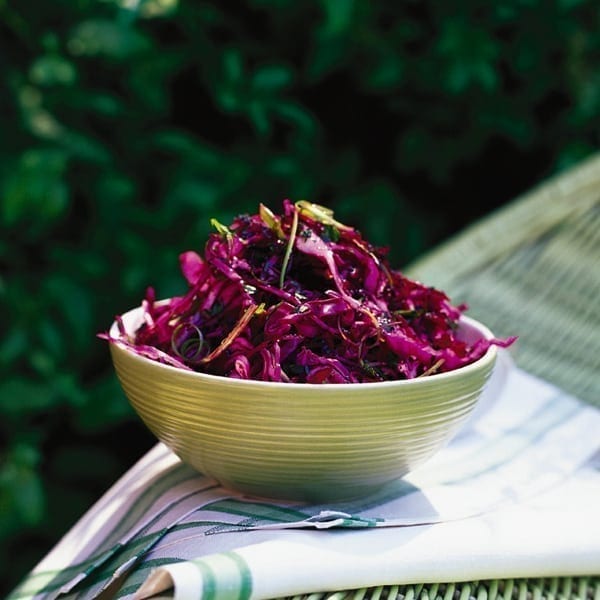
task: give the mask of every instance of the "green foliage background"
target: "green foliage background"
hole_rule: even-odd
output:
[[[389,245],[393,262],[399,267],[437,242],[551,174],[590,154],[599,144],[600,91],[598,3],[584,0],[417,1],[305,0],[248,0],[236,3],[172,0],[0,0],[0,588],[10,589],[108,485],[154,442],[129,409],[114,377],[105,344],[94,338],[118,313],[137,304],[148,285],[154,285],[160,298],[183,291],[176,260],[182,250],[202,248],[213,215],[226,224],[238,212],[253,212],[260,201],[277,211],[283,198],[307,198],[334,208],[339,219],[355,226],[376,243]]]

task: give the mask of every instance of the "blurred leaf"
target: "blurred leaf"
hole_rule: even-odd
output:
[[[560,8],[567,11],[577,8],[579,6],[586,4],[586,0],[559,0],[558,4],[559,4]]]
[[[95,90],[91,93],[81,94],[77,95],[81,100],[81,104],[85,106],[85,108],[102,115],[113,117],[123,114],[124,110],[122,102],[112,94]]]
[[[586,143],[581,141],[575,141],[565,145],[558,157],[556,163],[556,169],[559,171],[563,171],[569,168],[573,168],[579,163],[594,153],[597,149]]]
[[[5,367],[20,360],[26,353],[28,349],[28,340],[26,332],[22,328],[14,327],[7,332],[0,340],[0,365]]]
[[[348,50],[348,47],[344,39],[332,38],[326,37],[322,39],[317,38],[314,42],[314,46],[310,50],[307,72],[307,77],[311,83],[316,83],[344,63],[344,58]]]
[[[47,388],[45,383],[30,381],[23,378],[14,377],[0,382],[0,409],[4,416],[16,416],[21,415],[25,416],[33,413],[50,409],[56,403],[56,397],[53,391]]]
[[[312,48],[309,53],[308,76],[311,81],[317,81],[340,66],[347,64],[348,58],[352,57],[351,49],[353,44],[351,32],[356,6],[355,0],[320,0],[322,11],[322,20],[317,29]]]
[[[293,78],[293,74],[289,68],[281,65],[265,65],[256,70],[253,74],[252,79],[252,84],[255,90],[261,92],[272,92],[280,90],[290,84]]]
[[[475,117],[476,122],[481,124],[485,130],[497,131],[497,135],[504,136],[509,139],[513,140],[517,145],[525,147],[534,141],[535,130],[535,126],[529,115],[523,115],[519,118],[513,117],[515,116],[502,107],[491,103],[486,109],[480,111]]]
[[[53,114],[44,107],[43,100],[43,95],[39,89],[30,85],[23,85],[19,90],[18,99],[22,113],[24,122],[31,133],[43,140],[54,141],[63,133],[63,127]]]
[[[298,165],[294,158],[289,156],[278,156],[276,157],[272,157],[268,163],[268,169],[271,174],[277,176],[289,177],[297,173]]]
[[[179,4],[179,0],[142,0],[140,4],[139,13],[141,17],[148,18],[166,17],[176,11]]]
[[[59,85],[71,85],[75,83],[77,75],[76,69],[72,63],[58,55],[50,54],[42,56],[35,61],[32,65],[29,72],[29,76],[32,82],[36,85],[44,86]]]
[[[351,27],[355,6],[355,0],[321,0],[320,3],[324,12],[324,21],[323,30],[328,35],[338,35],[343,33]]]
[[[103,56],[119,60],[125,59],[150,48],[150,41],[138,31],[130,27],[108,20],[94,19],[79,23],[72,32],[68,41],[68,48],[74,56]]]
[[[287,121],[296,126],[301,134],[306,136],[310,136],[314,135],[317,129],[317,124],[313,116],[301,105],[285,101],[281,101],[273,105],[273,111]]]
[[[137,61],[129,76],[128,83],[135,92],[139,103],[148,110],[163,112],[168,106],[169,100],[169,80],[185,58],[178,52],[163,51],[160,55],[153,54],[147,57],[140,57]]]
[[[96,139],[91,136],[86,135],[76,131],[69,131],[65,130],[62,134],[58,136],[58,140],[61,144],[70,154],[79,159],[96,163],[108,163],[111,159],[110,151]]]
[[[69,192],[63,177],[67,164],[67,156],[63,151],[46,148],[38,148],[25,151],[21,156],[14,170],[5,181],[2,191],[3,200],[0,209],[0,219],[6,226],[12,226],[23,220],[34,220],[40,223],[49,223],[62,215],[68,206]]]
[[[135,196],[136,186],[134,182],[129,178],[117,172],[112,171],[96,182],[95,193],[99,203],[97,208],[99,217],[102,222],[107,222],[110,218],[115,222],[120,221],[119,215],[114,212],[114,207],[124,208],[132,203]]]
[[[297,0],[250,0],[250,4],[257,7],[268,9],[270,8],[287,9],[297,4]]]
[[[429,134],[425,129],[415,126],[413,127],[407,127],[399,139],[397,153],[397,164],[399,169],[408,172],[422,166],[421,159],[429,154],[429,149],[435,145]]]
[[[268,117],[268,107],[259,101],[254,100],[247,104],[246,109],[257,132],[260,136],[264,136],[268,134],[270,130],[270,121]]]
[[[59,275],[48,278],[44,285],[44,294],[50,304],[59,311],[62,318],[61,325],[46,323],[46,338],[49,344],[48,349],[57,348],[52,339],[61,337],[68,341],[71,347],[85,347],[94,334],[92,311],[93,307],[91,295],[89,289],[72,278]]]
[[[498,55],[498,48],[496,43],[489,33],[476,25],[459,19],[452,19],[445,22],[438,44],[438,50],[443,60],[447,64],[445,76],[446,84],[449,91],[455,93],[461,93],[470,86],[480,86],[487,91],[492,91],[497,87],[498,79],[494,62]]]
[[[222,57],[222,61],[224,73],[226,80],[235,83],[239,82],[243,77],[243,71],[242,56],[239,50],[231,47],[225,50]]]
[[[126,421],[132,421],[136,426],[143,427],[130,404],[127,400],[114,374],[88,388],[88,402],[85,410],[79,411],[76,416],[76,424],[78,428],[87,433],[95,433],[108,430]]]
[[[180,160],[185,160],[189,162],[196,168],[203,168],[209,170],[217,168],[222,162],[223,156],[217,149],[210,146],[205,142],[194,137],[190,133],[177,130],[166,130],[156,132],[152,138],[157,149],[177,155]]]
[[[13,447],[0,468],[0,520],[0,533],[14,528],[18,521],[13,523],[9,521],[16,518],[26,525],[31,526],[41,522],[44,515],[45,503],[45,496],[42,484],[36,469],[39,459],[39,454],[36,448],[23,444],[19,444]]]
[[[580,122],[589,122],[595,118],[600,114],[600,73],[596,72],[589,75],[581,85],[578,90],[577,102],[575,116]]]
[[[391,52],[382,56],[376,63],[373,68],[368,70],[365,78],[366,84],[370,87],[378,89],[387,89],[396,86],[402,81],[404,69],[400,56]]]
[[[197,213],[202,213],[206,214],[213,210],[217,204],[221,196],[221,187],[218,181],[207,179],[202,179],[198,178],[177,180],[169,190],[166,197],[166,202],[192,206]]]

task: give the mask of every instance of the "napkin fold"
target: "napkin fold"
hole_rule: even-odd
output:
[[[366,497],[333,504],[312,504],[275,501],[241,495],[221,488],[217,482],[192,471],[160,443],[133,467],[76,525],[12,595],[11,599],[76,597],[95,598],[109,587],[122,598],[147,598],[173,588],[175,598],[195,598],[255,600],[329,590],[350,589],[392,584],[450,582],[492,578],[537,577],[600,574],[600,411],[510,364],[507,353],[500,353],[500,364],[475,416],[454,439],[422,468]]]
[[[600,573],[600,521],[597,516],[600,499],[600,476],[587,469],[557,488],[532,500],[475,518],[438,524],[434,526],[418,526],[408,535],[394,528],[355,532],[323,540],[323,532],[277,537],[271,540],[162,567],[150,574],[134,597],[141,600],[174,587],[174,599],[215,598],[267,599],[328,590],[341,590],[386,585],[426,582],[430,583],[525,577],[548,577],[558,575],[582,575]]]

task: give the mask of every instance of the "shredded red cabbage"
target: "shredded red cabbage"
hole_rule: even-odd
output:
[[[458,320],[466,306],[453,306],[443,292],[411,280],[389,266],[385,249],[374,247],[355,230],[336,221],[329,209],[302,200],[294,204],[287,200],[283,204],[283,214],[277,216],[261,204],[258,214],[238,216],[228,228],[213,220],[216,232],[209,236],[203,257],[191,250],[180,255],[180,267],[190,289],[185,295],[157,304],[151,287],[143,303],[144,323],[130,340],[122,329],[119,339],[104,337],[127,345],[145,357],[178,367],[232,378],[301,383],[355,383],[408,379],[459,368],[480,358],[491,344],[507,346],[514,340],[480,340],[470,346],[457,337]]]

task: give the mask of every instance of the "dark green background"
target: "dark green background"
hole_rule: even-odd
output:
[[[279,211],[283,197],[304,198],[333,207],[339,219],[355,226],[376,243],[390,246],[392,261],[398,268],[456,231],[550,175],[577,162],[598,147],[600,95],[598,2],[579,0],[434,1],[260,0],[233,3],[166,0],[0,0],[0,587],[10,590],[112,481],[154,442],[128,407],[113,374],[105,344],[94,337],[119,313],[137,304],[150,283],[162,298],[183,290],[176,259],[182,250],[202,249],[212,216],[227,224],[237,212],[254,212],[260,201]]]

